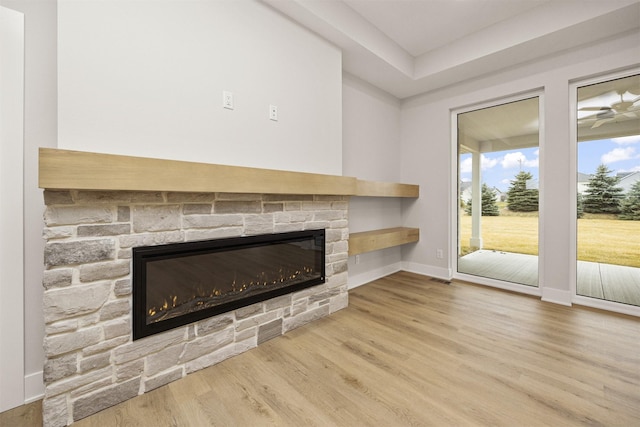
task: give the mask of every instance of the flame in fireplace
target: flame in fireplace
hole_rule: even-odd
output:
[[[241,294],[259,292],[270,286],[280,287],[306,280],[312,275],[317,274],[313,267],[305,266],[301,269],[287,272],[281,267],[275,277],[271,277],[267,272],[263,271],[253,279],[239,283],[235,277],[229,285],[227,291],[217,288],[208,290],[204,284],[200,283],[195,287],[195,294],[189,297],[181,299],[176,295],[171,295],[158,306],[147,308],[147,323],[153,323],[205,308],[211,307],[229,300],[239,299]],[[186,289],[191,285],[185,284]]]

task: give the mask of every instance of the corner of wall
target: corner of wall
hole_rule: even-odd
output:
[[[402,261],[402,269],[406,271],[418,274],[440,279],[450,281],[453,276],[451,268],[445,268],[412,262],[406,261]]]

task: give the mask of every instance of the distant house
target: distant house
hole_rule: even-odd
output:
[[[619,180],[618,187],[621,187],[623,190],[623,194],[627,194],[630,190],[633,185],[640,180],[640,171],[636,171],[634,172],[623,172],[616,175]],[[587,184],[593,175],[577,172],[577,192],[580,194],[584,194],[587,188]]]
[[[590,180],[592,176],[591,174],[586,174],[578,172],[577,175],[577,192],[580,194],[584,194],[587,188],[588,188],[587,185]]]
[[[466,203],[472,198],[472,183],[469,181],[462,181],[459,188],[461,200]],[[506,201],[507,194],[496,187],[492,187],[493,190],[496,196],[496,201]]]
[[[461,181],[460,184],[459,188],[460,196],[461,200],[466,203],[471,199],[472,195],[472,189],[471,184],[473,184],[469,181]]]
[[[640,181],[640,171],[636,171],[634,172],[620,173],[617,175],[620,180],[618,186],[623,188],[623,194],[628,194],[631,188],[636,182]]]

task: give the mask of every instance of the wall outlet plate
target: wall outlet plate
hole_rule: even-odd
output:
[[[223,108],[232,110],[234,109],[233,94],[232,92],[227,91],[223,91]]]

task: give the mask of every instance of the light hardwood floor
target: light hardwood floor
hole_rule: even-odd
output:
[[[640,319],[581,307],[570,308],[543,302],[539,299],[464,283],[446,284],[410,273],[398,273],[352,290],[349,308],[267,342],[250,351],[80,421],[73,426],[405,426],[409,425],[458,426],[570,426],[575,425],[640,426]],[[38,425],[38,403],[0,414],[0,426]]]

